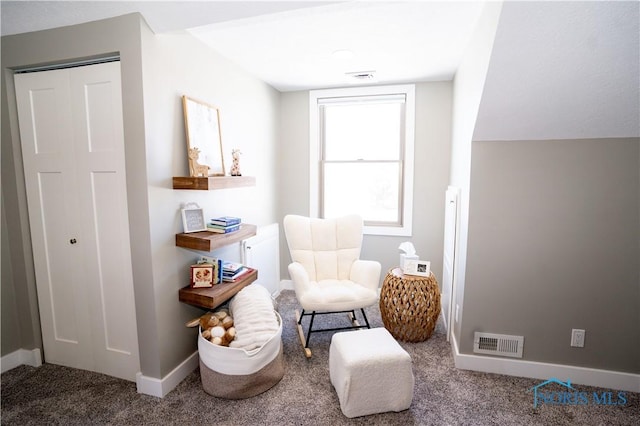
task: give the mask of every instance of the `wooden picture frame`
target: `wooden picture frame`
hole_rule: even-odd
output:
[[[220,114],[218,108],[185,95],[182,99],[185,125],[190,176],[195,177],[224,176],[225,172],[220,125]]]
[[[415,260],[409,259],[405,261],[403,273],[406,275],[412,275],[425,277],[429,277],[431,272],[430,269],[430,261]]]
[[[202,231],[206,231],[207,229],[204,217],[203,209],[198,207],[197,205],[188,205],[181,209],[183,227],[184,233],[189,233]]]

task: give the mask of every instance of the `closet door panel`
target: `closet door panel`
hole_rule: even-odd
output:
[[[15,76],[17,102],[31,235],[43,340],[45,361],[80,368],[91,369],[92,361],[89,330],[84,326],[89,321],[86,290],[77,279],[78,266],[82,261],[82,239],[76,218],[78,207],[77,189],[73,153],[72,127],[69,104],[69,88],[66,70],[56,70],[47,75],[40,73],[23,74]]]
[[[59,195],[65,191],[64,177],[62,173],[38,173],[38,192],[40,204],[39,226],[43,229],[43,235],[41,247],[46,264],[42,276],[42,291],[48,295],[48,303],[41,303],[40,310],[47,310],[47,325],[52,328],[55,341],[77,344],[81,337],[78,330],[78,321],[74,307],[78,301],[79,295],[73,285],[74,279],[73,269],[69,267],[69,259],[75,255],[73,247],[67,239],[71,233],[67,226],[67,213],[65,204],[60,202]]]
[[[92,324],[92,334],[94,341],[94,357],[105,373],[131,379],[139,369],[134,296],[130,247],[122,113],[120,64],[116,62],[93,66],[72,69],[70,81],[74,120],[75,148],[80,191],[85,196],[81,198],[81,223],[89,248],[85,255],[84,276],[94,283],[90,287],[89,304],[97,319]]]

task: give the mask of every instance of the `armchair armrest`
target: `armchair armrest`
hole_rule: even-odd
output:
[[[378,261],[365,260],[357,260],[353,263],[350,275],[350,280],[373,290],[377,292],[380,282],[381,265]]]
[[[309,277],[307,272],[301,263],[295,262],[289,264],[288,269],[289,273],[294,285],[294,289],[297,294],[303,294],[308,291],[310,285],[309,282]]]

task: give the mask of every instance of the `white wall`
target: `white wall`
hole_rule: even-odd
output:
[[[640,3],[636,1],[548,2],[509,2],[504,6],[484,90],[473,140],[535,140],[634,137],[640,136],[640,98],[638,94],[640,69]]]
[[[181,248],[175,247],[175,234],[183,231],[180,213],[181,203],[196,202],[204,209],[205,219],[223,215],[240,216],[244,222],[263,226],[276,221],[276,148],[279,106],[279,93],[218,54],[188,33],[176,33],[149,37],[143,41],[143,75],[145,99],[145,123],[149,208],[155,305],[159,333],[157,338],[161,349],[161,370],[163,377],[196,349],[195,330],[184,327],[186,321],[201,314],[202,310],[178,302],[178,290],[188,284],[189,267],[201,253]],[[236,147],[242,151],[240,163],[242,174],[256,177],[256,186],[212,191],[172,190],[172,176],[189,176],[181,95],[197,99],[220,108],[220,115],[224,161],[228,175],[231,164],[231,150]],[[228,260],[240,261],[239,243],[216,251],[212,254]]]
[[[452,144],[450,184],[461,189],[460,204],[460,225],[454,274],[455,278],[454,310],[456,304],[460,305],[460,314],[459,321],[454,323],[454,335],[459,339],[461,322],[463,317],[467,247],[469,214],[469,197],[471,165],[472,138],[491,54],[494,39],[503,2],[491,2],[486,4],[471,42],[454,78],[453,85]]]

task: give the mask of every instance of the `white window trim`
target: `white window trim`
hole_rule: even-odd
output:
[[[309,128],[310,132],[309,177],[309,194],[310,198],[309,217],[319,217],[320,206],[319,201],[319,186],[320,172],[319,168],[321,148],[318,107],[318,99],[330,97],[334,97],[382,95],[396,93],[402,93],[406,95],[405,113],[405,140],[403,164],[404,168],[404,179],[403,210],[402,226],[364,226],[364,233],[369,235],[412,236],[413,187],[414,175],[415,112],[415,85],[392,85],[316,90],[309,91]]]

